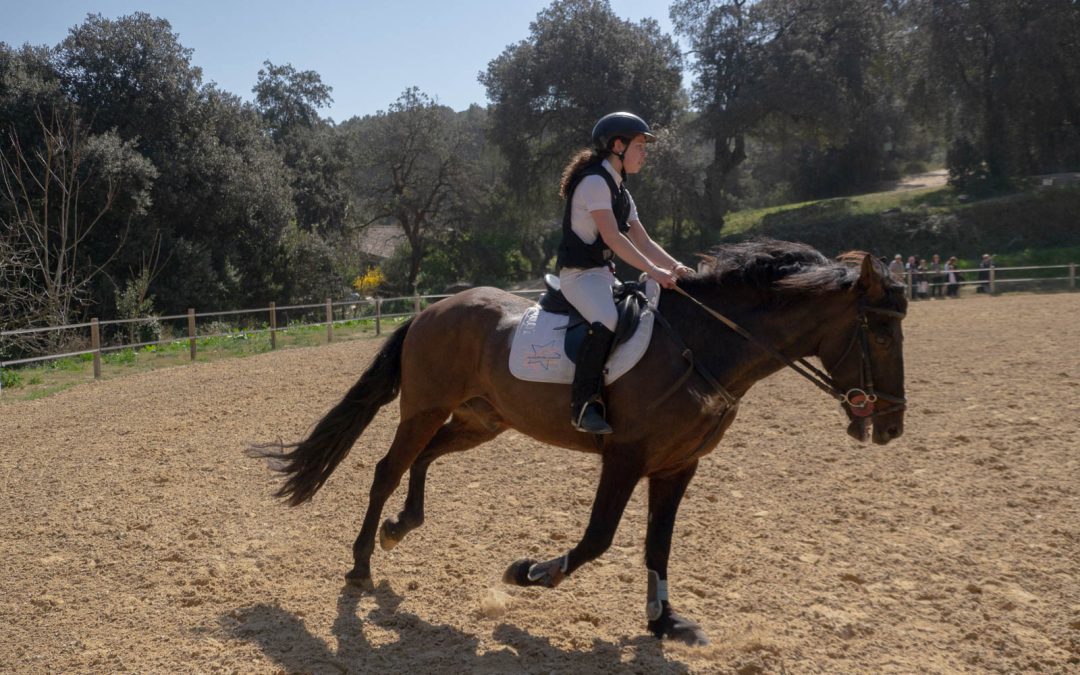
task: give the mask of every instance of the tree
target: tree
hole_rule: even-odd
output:
[[[693,68],[697,75],[692,91],[692,100],[701,112],[699,122],[705,137],[712,140],[713,156],[707,169],[703,194],[707,210],[705,218],[719,229],[728,210],[731,174],[746,158],[746,138],[758,122],[760,109],[749,90],[764,78],[759,51],[763,31],[757,9],[747,0],[677,0],[671,7],[671,16],[676,32],[688,38],[695,59]]]
[[[183,46],[167,21],[140,12],[113,20],[91,15],[50,54],[69,100],[77,102],[84,122],[94,134],[113,129],[121,140],[132,143],[159,170],[142,227],[131,230],[126,248],[111,262],[111,275],[120,278],[139,263],[139,252],[150,248],[158,235],[171,258],[152,285],[166,312],[194,306],[221,308],[247,305],[275,297],[283,285],[277,264],[283,232],[295,213],[286,169],[255,108],[213,86],[203,84],[201,71],[190,63],[191,50]],[[122,230],[123,221],[106,217],[89,241],[94,259],[106,259],[109,242]],[[102,304],[115,298],[114,289],[99,284],[94,293]]]
[[[26,276],[9,288],[5,286],[2,299],[20,308],[20,315],[7,318],[24,327],[31,325],[66,325],[88,304],[88,287],[123,247],[123,237],[113,242],[111,255],[105,259],[88,256],[88,242],[98,224],[113,210],[128,213],[126,226],[147,210],[150,186],[157,172],[134,148],[132,143],[122,142],[114,132],[89,136],[74,109],[37,113],[41,142],[34,147],[25,147],[14,126],[9,131],[7,150],[0,148],[0,187],[5,205],[0,212],[0,238],[3,242],[4,263]]]
[[[411,291],[416,289],[422,263],[430,242],[438,231],[456,223],[453,205],[463,187],[466,139],[458,127],[453,111],[439,104],[415,87],[406,90],[387,110],[355,122],[350,127],[353,142],[352,151],[357,159],[356,173],[357,197],[366,224],[390,221],[401,227],[409,247],[406,282]]]
[[[589,132],[599,116],[617,110],[630,110],[659,126],[669,123],[684,106],[681,90],[681,55],[671,36],[663,35],[654,19],[635,24],[617,17],[606,0],[557,0],[539,14],[530,27],[530,37],[505,49],[479,77],[491,102],[491,137],[508,160],[508,186],[528,202],[554,206],[558,173],[574,151],[589,144]]]
[[[256,96],[256,108],[263,117],[276,139],[300,128],[312,129],[321,122],[317,110],[332,103],[332,87],[325,85],[316,71],[297,71],[290,63],[278,67],[267,59],[257,74],[257,82],[252,91]]]
[[[713,158],[706,175],[704,200],[709,209],[709,220],[718,225],[741,192],[738,169],[748,158],[752,139],[782,148],[787,168],[780,180],[790,181],[799,197],[830,196],[864,188],[888,174],[891,157],[885,150],[903,136],[905,121],[898,105],[892,70],[896,66],[887,40],[895,20],[887,5],[877,0],[680,0],[671,7],[676,30],[687,37],[696,56],[693,99],[701,111],[699,122],[702,135],[712,140]]]
[[[967,0],[963,2],[943,2],[939,0],[912,0],[909,12],[914,27],[912,47],[924,56],[929,67],[912,83],[915,90],[944,101],[945,105],[925,112],[942,122],[950,139],[950,169],[954,183],[966,187],[1001,185],[1015,175],[1080,167],[1080,67],[1075,56],[1080,45],[1080,5],[1070,0]]]

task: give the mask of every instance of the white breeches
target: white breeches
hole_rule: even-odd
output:
[[[560,271],[559,276],[562,292],[565,297],[582,315],[590,323],[600,322],[610,330],[614,332],[617,322],[617,313],[612,294],[612,289],[618,282],[608,266],[583,269],[573,268],[565,268]]]

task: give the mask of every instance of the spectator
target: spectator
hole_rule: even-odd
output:
[[[945,278],[942,272],[942,266],[939,254],[933,254],[931,261],[927,267],[927,271],[929,275],[930,289],[931,297],[943,297],[944,286]]]
[[[913,277],[915,286],[915,292],[914,297],[917,299],[929,299],[929,287],[928,264],[925,259],[921,259],[918,263]]]
[[[988,293],[990,289],[990,271],[994,266],[992,256],[986,252],[982,257],[980,264],[979,279],[980,283],[976,289],[977,292],[984,293]]]
[[[889,265],[889,270],[890,274],[894,280],[900,283],[904,283],[904,279],[905,271],[902,257],[900,253],[896,253],[893,260]]]
[[[958,297],[959,288],[959,284],[963,279],[957,270],[957,258],[953,256],[949,258],[944,267],[947,285],[946,292],[946,297]]]

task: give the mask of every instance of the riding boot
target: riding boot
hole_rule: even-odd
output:
[[[604,367],[614,340],[614,333],[601,323],[597,322],[590,325],[588,332],[582,343],[577,359],[572,388],[571,417],[574,428],[582,432],[594,434],[609,434],[614,432],[604,419],[605,407],[602,396],[604,381]]]

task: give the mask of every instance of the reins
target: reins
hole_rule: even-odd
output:
[[[861,388],[853,388],[845,392],[832,377],[803,358],[793,360],[757,338],[732,320],[702,303],[676,284],[672,289],[685,297],[726,326],[811,382],[820,389],[842,403],[847,403],[855,415],[861,417],[875,417],[885,412],[872,410],[878,398],[906,408],[906,399],[875,391],[869,353],[867,313],[876,313],[903,319],[905,314],[898,311],[865,306],[860,303],[858,322],[850,344],[838,363],[847,357],[855,343],[859,342],[861,355],[860,368]]]

